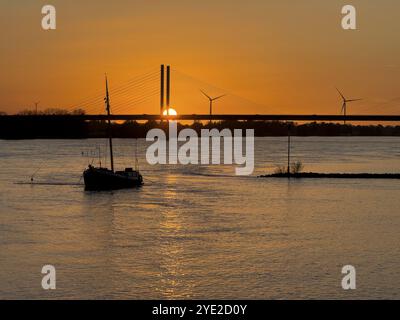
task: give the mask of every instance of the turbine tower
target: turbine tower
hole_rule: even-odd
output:
[[[215,97],[214,98],[209,96],[209,95],[202,90],[200,90],[209,100],[210,104],[209,106],[210,118],[210,122],[211,124],[211,119],[213,108],[212,110],[213,102],[215,101],[225,96],[226,96],[226,94]]]
[[[363,100],[361,99],[346,99],[345,97],[337,87],[336,89],[340,95],[343,100],[342,108],[341,111],[341,115],[343,112],[343,114],[346,118],[347,112],[347,103],[349,102],[353,102]],[[344,120],[344,124],[346,124],[346,120]]]
[[[34,102],[35,108],[35,113],[37,116],[38,112],[38,106],[40,102],[39,100],[38,102]]]

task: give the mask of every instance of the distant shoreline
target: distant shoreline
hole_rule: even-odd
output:
[[[291,174],[285,173],[279,173],[259,176],[259,178],[287,178],[302,179],[306,178],[310,179],[328,179],[326,178],[333,179],[400,179],[400,173],[385,173],[381,174],[373,173],[317,173],[311,172],[305,173],[292,173]]]
[[[55,136],[51,137],[46,136],[44,137],[33,137],[11,138],[4,138],[0,137],[0,141],[13,141],[34,140],[88,140],[105,139],[109,138],[107,136],[89,137],[59,137]],[[308,138],[349,138],[353,137],[370,138],[375,138],[379,137],[386,138],[400,138],[400,136],[386,135],[374,135],[376,136],[368,135],[364,136],[356,135],[328,136],[314,135],[307,136],[293,136],[291,137]],[[120,137],[114,136],[114,139],[120,139],[124,140],[133,139],[146,139],[146,136],[140,137],[130,136],[124,137]],[[271,136],[255,136],[255,138],[282,138],[287,137],[282,135],[280,136],[275,136],[269,135]]]
[[[0,139],[9,140],[50,139],[79,139],[102,138],[108,137],[108,127],[106,121],[85,121],[77,119],[63,120],[65,119],[53,120],[11,120],[7,121],[0,116]],[[400,137],[400,126],[386,125],[355,125],[334,123],[314,122],[309,123],[290,123],[290,135],[301,137],[344,137],[348,136],[383,137]],[[195,121],[192,124],[186,124],[178,123],[178,130],[189,128],[195,130],[199,135],[202,129],[206,129],[215,128],[219,130],[228,129],[254,129],[255,137],[283,137],[288,135],[288,123],[284,121],[225,121],[213,122],[211,126],[207,123]],[[116,138],[145,138],[148,131],[155,128],[159,128],[168,131],[168,124],[166,121],[161,123],[156,121],[139,122],[133,121],[126,121],[112,123],[112,135]]]

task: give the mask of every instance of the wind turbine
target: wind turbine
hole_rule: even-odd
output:
[[[209,95],[202,90],[199,90],[209,99],[210,105],[209,107],[210,111],[210,124],[211,122],[212,110],[213,102],[225,96],[226,96],[226,94],[215,97],[214,98],[209,96]]]
[[[38,112],[38,106],[40,102],[41,101],[37,102],[34,102],[35,108],[35,113],[37,116]]]
[[[342,97],[343,101],[341,112],[342,115],[342,112],[345,117],[346,117],[347,113],[347,103],[349,102],[353,102],[363,100],[361,99],[346,99],[345,97],[337,87],[336,89],[340,95]],[[344,124],[346,124],[346,120],[344,120]]]

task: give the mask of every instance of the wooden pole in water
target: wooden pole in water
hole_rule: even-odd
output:
[[[291,153],[290,155],[291,147],[291,127],[289,123],[288,126],[288,142],[287,159],[287,174],[290,179],[290,159]]]
[[[105,100],[106,102],[106,106],[108,118],[108,127],[109,139],[110,155],[111,169],[113,173],[114,171],[114,164],[113,153],[112,134],[112,127],[110,117],[111,112],[110,111],[110,103],[108,87],[108,80],[106,75],[106,96]]]

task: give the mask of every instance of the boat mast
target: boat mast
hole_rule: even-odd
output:
[[[113,152],[112,135],[112,131],[110,115],[110,104],[108,87],[108,83],[107,76],[105,77],[106,81],[106,98],[105,98],[107,114],[108,118],[108,129],[109,139],[110,155],[111,165],[111,169],[114,173],[114,167]]]

